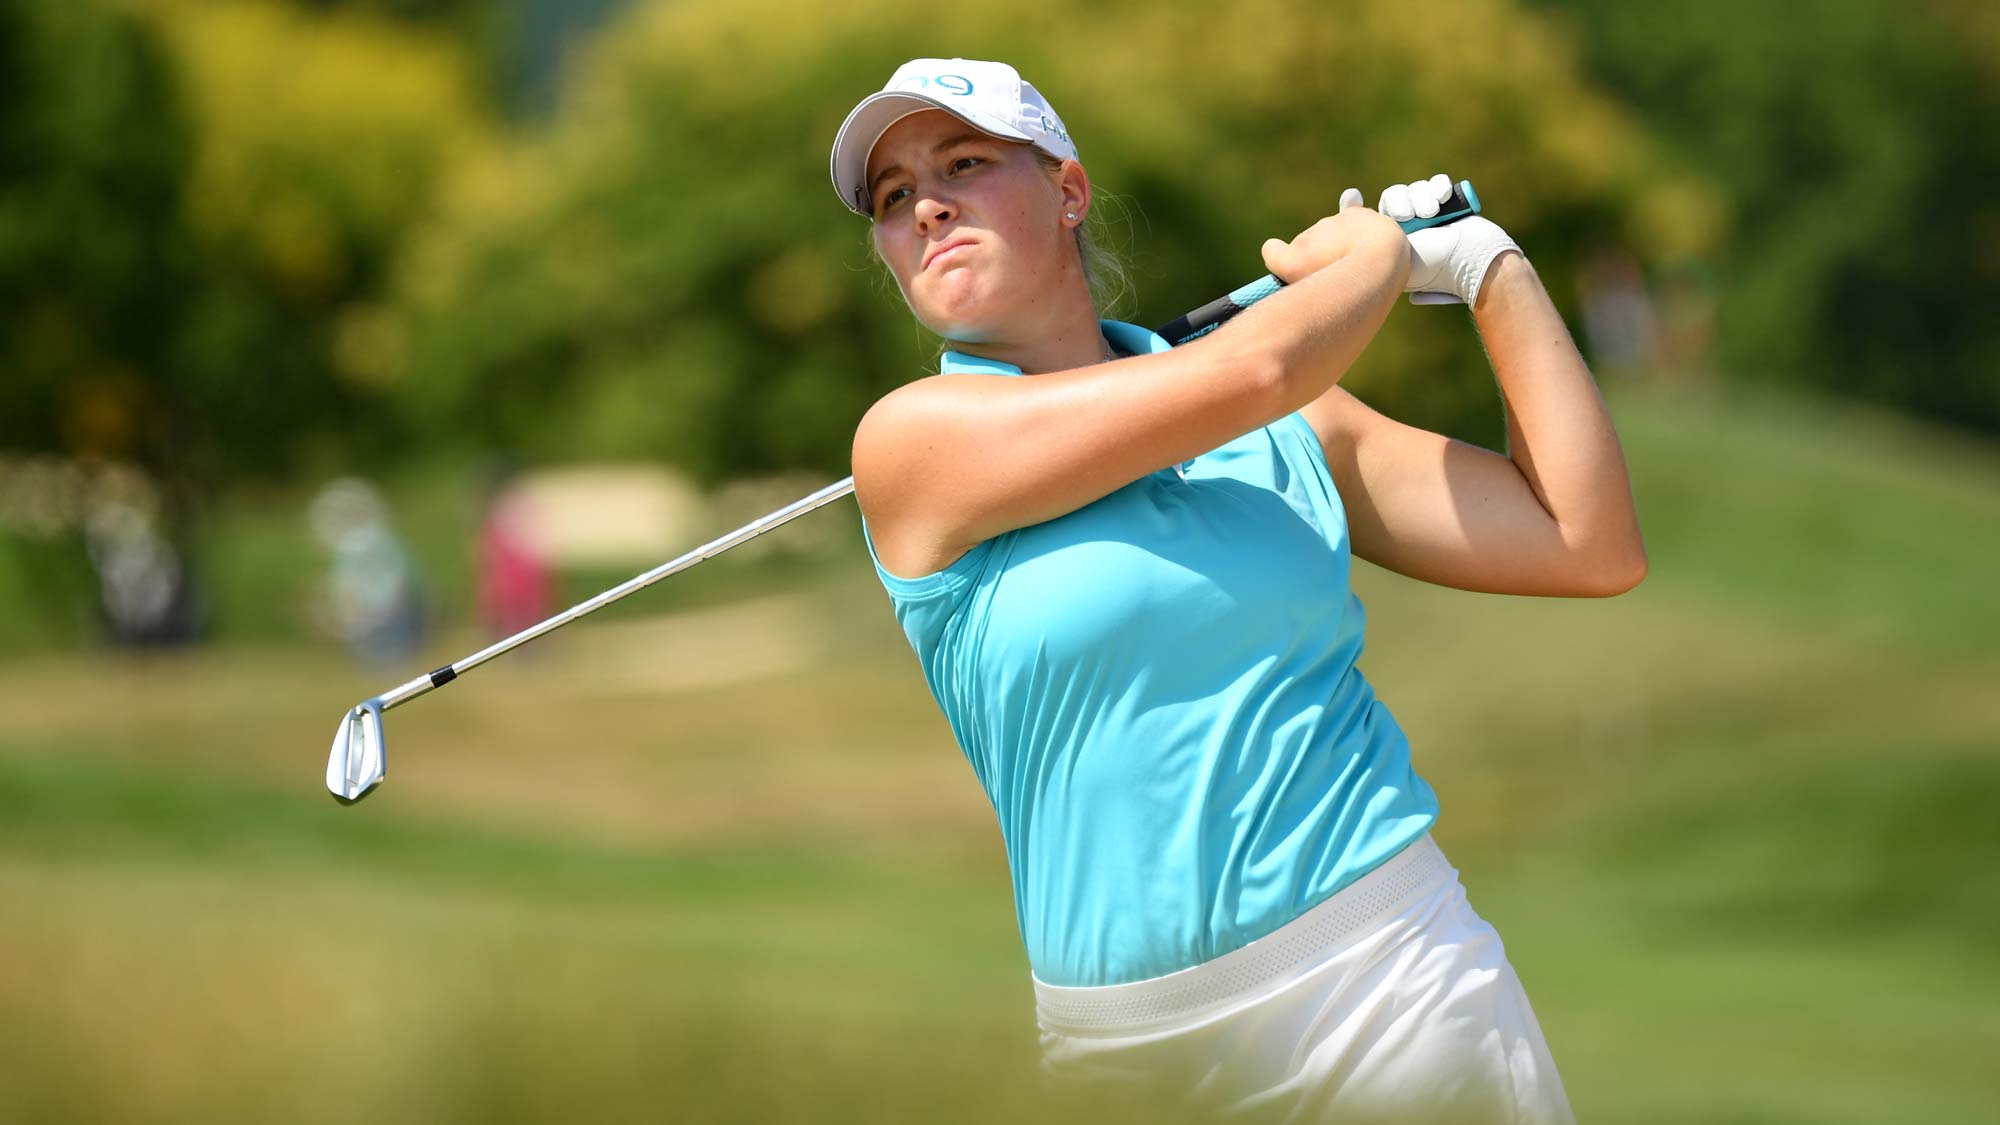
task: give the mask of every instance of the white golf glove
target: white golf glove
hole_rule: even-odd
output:
[[[1445,225],[1424,228],[1407,235],[1412,249],[1412,266],[1406,287],[1412,304],[1474,304],[1489,266],[1500,253],[1520,248],[1498,225],[1477,214]],[[1451,198],[1453,179],[1441,173],[1426,180],[1391,186],[1382,192],[1378,211],[1400,222],[1416,217],[1428,218],[1437,214],[1441,203]]]

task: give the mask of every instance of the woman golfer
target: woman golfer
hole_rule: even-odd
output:
[[[870,552],[930,688],[999,816],[1033,978],[1046,1074],[1161,1084],[1202,1109],[1312,1120],[1333,1114],[1475,1121],[1562,1121],[1571,1114],[1545,1040],[1495,931],[1470,909],[1455,871],[1428,836],[1439,806],[1412,766],[1407,739],[1356,668],[1365,612],[1348,587],[1351,555],[1438,585],[1515,594],[1610,596],[1636,585],[1647,567],[1619,446],[1591,377],[1530,265],[1500,228],[1478,217],[1407,236],[1389,215],[1436,214],[1444,179],[1389,188],[1378,213],[1349,188],[1336,214],[1262,250],[1266,266],[1289,285],[1214,333],[1176,349],[1150,331],[1096,317],[1078,228],[1092,205],[1092,186],[1057,112],[1009,65],[930,58],[909,63],[850,113],[833,144],[832,180],[844,204],[872,220],[872,241],[918,321],[950,343],[938,374],[903,385],[873,405],[856,432],[852,464]],[[1396,423],[1337,386],[1403,293],[1471,305],[1508,408],[1510,457]]]

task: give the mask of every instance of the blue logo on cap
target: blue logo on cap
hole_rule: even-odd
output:
[[[970,96],[974,90],[974,85],[970,80],[960,75],[952,74],[943,74],[933,77],[913,76],[904,80],[900,85],[904,87],[923,89],[934,84],[950,93],[961,96]]]

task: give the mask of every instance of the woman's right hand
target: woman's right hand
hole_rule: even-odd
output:
[[[1323,218],[1289,241],[1272,238],[1263,243],[1262,254],[1266,268],[1283,283],[1293,284],[1346,256],[1359,245],[1391,238],[1402,241],[1406,236],[1396,223],[1379,212],[1366,207],[1359,189],[1350,187],[1341,194],[1338,213]]]

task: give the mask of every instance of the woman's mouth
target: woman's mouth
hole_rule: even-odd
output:
[[[921,267],[927,270],[932,265],[953,255],[960,250],[975,245],[974,240],[964,237],[956,237],[939,244],[927,253]]]

